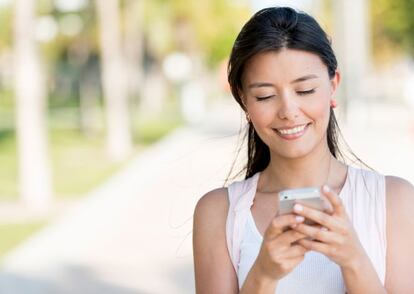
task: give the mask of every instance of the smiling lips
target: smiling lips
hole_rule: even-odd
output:
[[[301,124],[303,125],[299,125],[292,128],[276,129],[274,129],[277,134],[284,139],[291,140],[296,139],[302,136],[305,132],[307,128],[308,124]]]

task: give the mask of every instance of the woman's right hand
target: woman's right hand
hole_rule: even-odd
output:
[[[262,275],[273,280],[279,280],[293,270],[304,258],[304,256],[307,251],[304,247],[295,242],[308,236],[291,229],[289,229],[304,221],[303,217],[291,214],[285,214],[287,215],[276,216],[269,225],[264,234],[261,248],[254,265],[260,273]]]

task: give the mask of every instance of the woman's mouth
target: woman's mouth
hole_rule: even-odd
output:
[[[296,127],[289,128],[285,128],[273,129],[278,135],[284,139],[291,140],[292,140],[296,139],[300,137],[306,132],[307,128],[310,123],[309,124],[305,124],[294,126]]]

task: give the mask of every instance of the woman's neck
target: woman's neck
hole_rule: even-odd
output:
[[[279,157],[271,153],[271,159],[268,166],[261,174],[258,185],[258,191],[263,192],[277,192],[284,189],[305,187],[314,186],[320,186],[327,183],[329,185],[336,182],[335,175],[339,169],[344,168],[343,164],[334,158],[326,145],[326,150],[322,150],[319,152],[312,152],[312,154],[299,158],[292,159]]]

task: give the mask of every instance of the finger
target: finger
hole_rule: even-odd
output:
[[[287,215],[276,216],[271,222],[264,234],[264,238],[271,239],[272,239],[278,236],[282,233],[285,228],[293,226],[304,221],[303,217],[292,214],[285,214]]]
[[[295,213],[304,217],[332,230],[332,229],[334,218],[328,214],[324,212],[318,210],[298,203],[296,203],[293,208]]]
[[[303,235],[311,237],[313,239],[318,240],[325,243],[331,243],[334,239],[337,234],[328,230],[326,227],[316,226],[311,226],[304,224],[299,224],[293,229],[297,232],[302,234]]]
[[[332,253],[332,248],[330,245],[316,241],[313,241],[305,239],[302,239],[298,241],[299,244],[305,248],[310,251],[315,251],[325,255],[329,257]]]
[[[334,212],[335,214],[335,212],[341,215],[342,215],[345,213],[345,209],[340,198],[339,197],[329,186],[325,185],[323,185],[321,190],[322,190],[324,196],[326,196],[325,198],[330,202],[333,208]]]
[[[285,253],[283,256],[284,258],[289,259],[294,258],[303,257],[308,250],[304,247],[303,246],[298,244],[298,245],[291,246]]]
[[[281,234],[276,238],[275,237],[275,241],[280,242],[286,244],[291,244],[299,240],[307,237],[308,236],[298,231],[293,230],[289,230]]]

